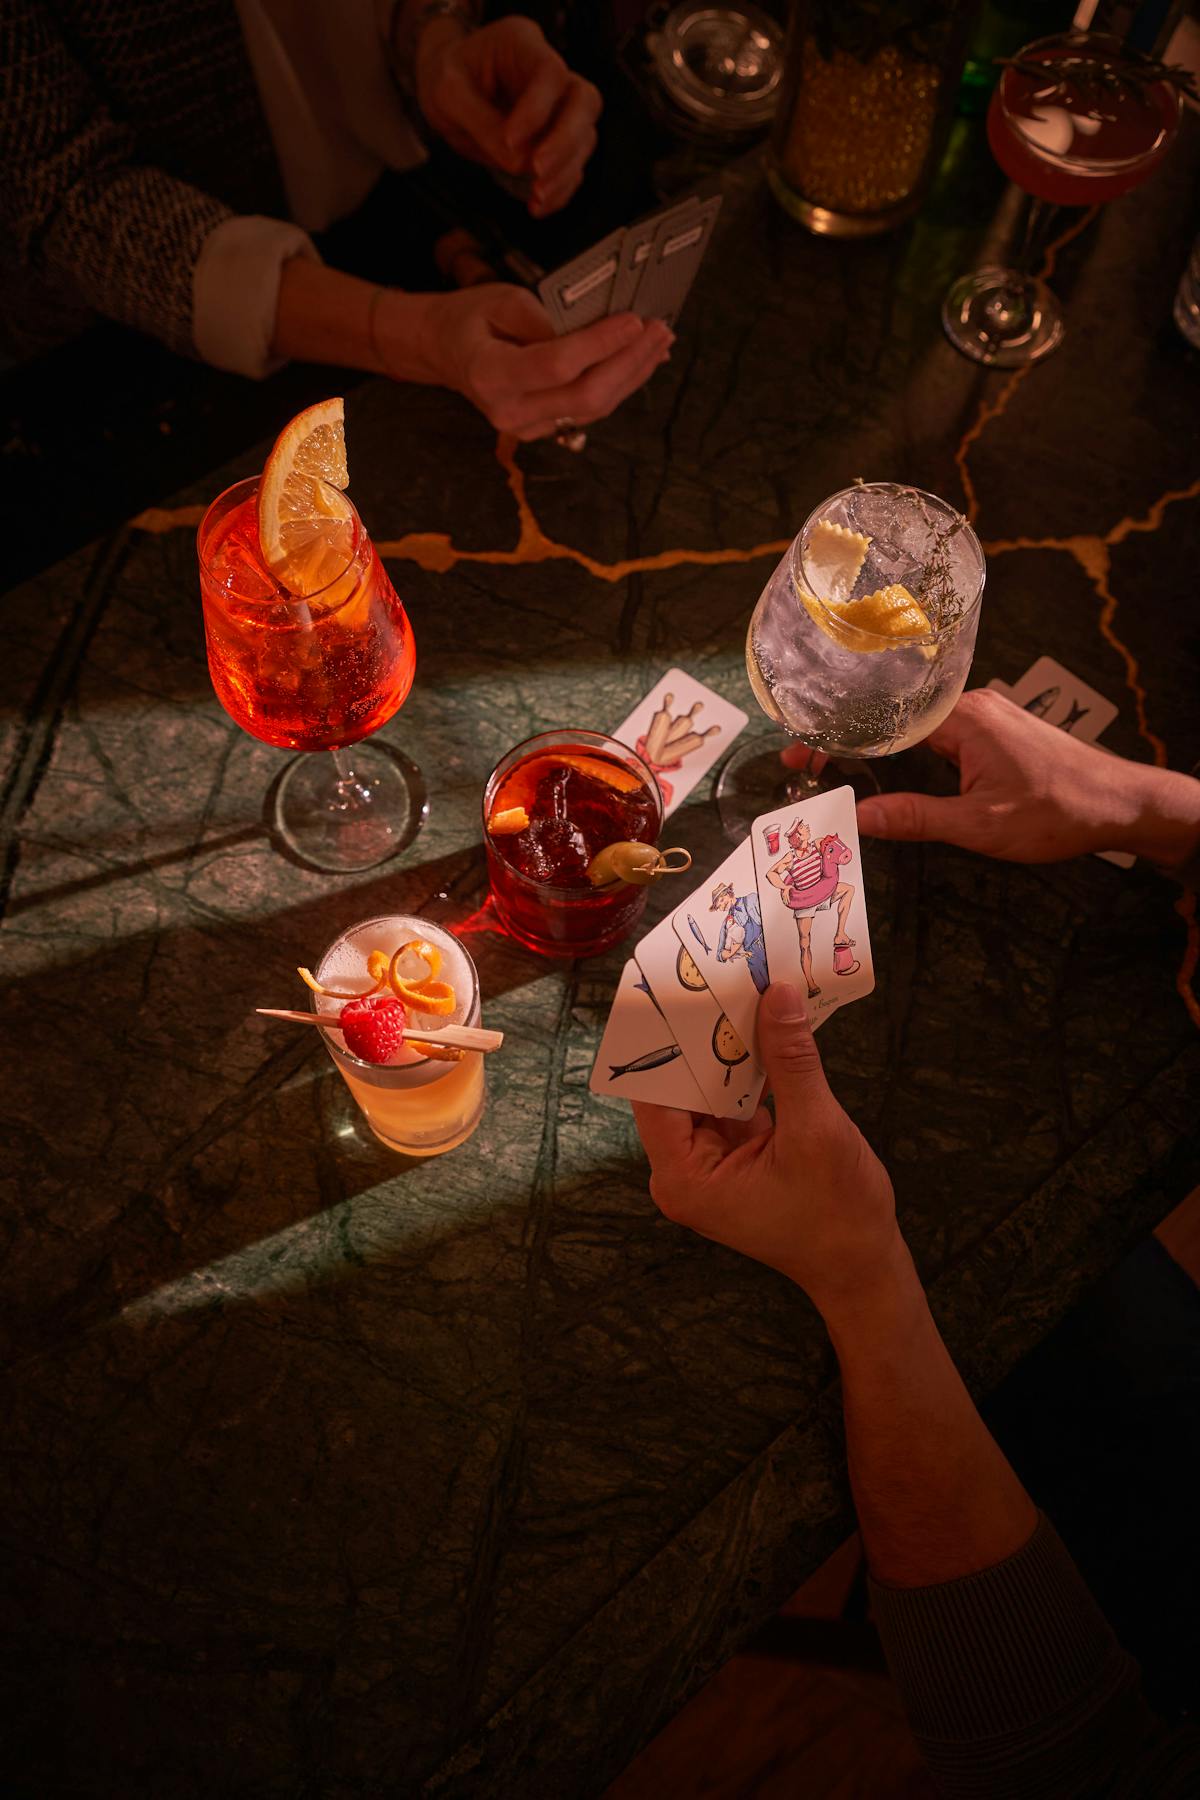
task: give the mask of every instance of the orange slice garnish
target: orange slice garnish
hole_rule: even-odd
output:
[[[530,822],[530,815],[524,806],[514,806],[493,812],[488,822],[488,833],[494,836],[514,835],[528,829]]]
[[[342,492],[348,484],[342,399],[334,398],[311,406],[291,420],[279,435],[267,459],[259,484],[257,510],[259,543],[265,562],[284,587],[298,595],[315,595],[335,581],[350,560],[353,542],[352,509]]]
[[[632,793],[644,787],[642,781],[635,773],[614,762],[582,754],[566,753],[554,757],[555,761],[625,793]]]

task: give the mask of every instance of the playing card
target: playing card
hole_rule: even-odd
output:
[[[749,1119],[755,1110],[766,1079],[705,981],[689,951],[678,941],[668,916],[638,944],[634,955],[703,1095],[706,1111],[722,1117]]]
[[[746,714],[709,688],[678,668],[669,670],[613,733],[618,740],[637,750],[655,774],[661,790],[665,816],[669,817],[730,745],[747,723]]]
[[[1004,693],[1021,708],[1092,744],[1117,716],[1118,707],[1049,656],[1043,656],[1036,661],[1017,682],[1010,686],[998,680],[987,685]]]
[[[631,959],[625,964],[588,1085],[594,1093],[697,1111],[708,1111],[706,1102],[637,964]]]
[[[628,228],[625,232],[619,258],[619,264],[610,298],[610,314],[637,310],[635,299],[645,266],[651,252],[660,222],[659,214]]]
[[[590,324],[608,315],[624,234],[623,230],[617,230],[581,255],[545,277],[538,285],[537,291],[560,335]]]
[[[772,980],[794,983],[807,992],[810,1018],[815,1021],[835,1007],[865,996],[874,989],[874,976],[853,789],[848,785],[803,801],[789,803],[757,818],[751,836],[764,938]]]
[[[759,1002],[770,980],[751,841],[748,837],[671,916],[676,935],[691,955],[709,987],[756,1061],[760,1060],[757,1030]],[[835,1007],[836,1003],[812,1019],[814,1032]]]
[[[637,286],[633,307],[641,317],[658,318],[672,326],[681,309],[707,247],[721,202],[720,196],[702,201],[691,200],[663,214]]]

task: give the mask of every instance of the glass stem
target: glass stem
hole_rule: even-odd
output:
[[[1050,234],[1050,229],[1061,211],[1060,206],[1035,196],[1030,196],[1021,242],[1014,265],[1025,279],[1032,279],[1036,274],[1036,267]]]
[[[344,747],[330,751],[338,773],[337,789],[339,805],[352,808],[368,804],[371,798],[370,791],[355,773],[349,749]]]

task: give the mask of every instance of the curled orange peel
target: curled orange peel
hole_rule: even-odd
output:
[[[345,1001],[368,998],[379,992],[386,983],[386,977],[378,977],[369,969],[373,982],[371,988],[349,991],[341,990],[322,985],[307,967],[298,967],[297,972],[306,985],[316,994],[335,999]]]
[[[386,980],[393,993],[408,1007],[416,1011],[437,1016],[447,1016],[454,1011],[455,995],[452,985],[433,979],[441,963],[440,952],[432,945],[420,939],[401,946],[390,959]],[[416,981],[407,980],[399,975],[398,966],[401,960],[411,950],[427,963],[429,974]]]

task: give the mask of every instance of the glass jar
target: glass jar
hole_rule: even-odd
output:
[[[868,235],[889,229],[914,213],[940,156],[954,106],[975,0],[911,0],[885,5],[882,0],[797,0],[790,25],[784,86],[770,147],[767,176],[774,194],[787,211],[816,233],[844,237]]]

